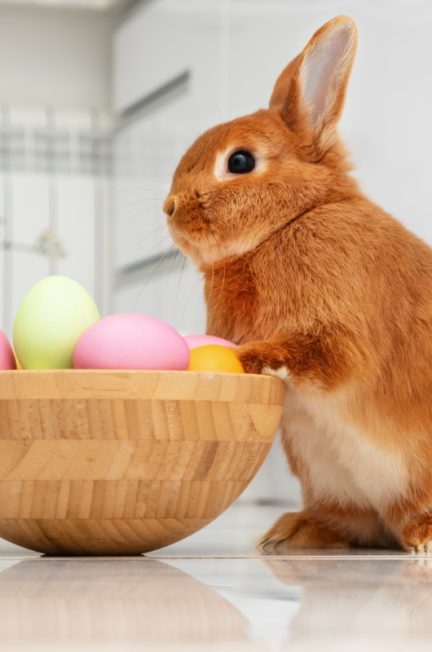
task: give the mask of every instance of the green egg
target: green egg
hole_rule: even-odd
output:
[[[76,343],[83,332],[101,318],[92,298],[81,285],[68,277],[60,276],[49,276],[33,286],[24,298],[19,307],[14,324],[13,335],[14,350],[23,369],[63,369],[72,367],[72,356]]]

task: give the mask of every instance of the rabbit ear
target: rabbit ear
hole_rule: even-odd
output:
[[[309,132],[313,144],[322,150],[330,146],[335,134],[336,126],[342,111],[347,86],[357,45],[357,29],[353,20],[345,16],[339,16],[325,24],[316,32],[300,55],[287,66],[276,82],[270,102],[270,109],[278,110],[291,129]]]

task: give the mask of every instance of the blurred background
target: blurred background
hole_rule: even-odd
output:
[[[355,171],[367,194],[432,244],[432,75],[432,3],[428,0],[153,0],[134,2],[119,0],[0,0],[0,323],[10,335],[15,311],[25,292],[41,277],[55,273],[67,274],[83,284],[95,297],[102,312],[142,311],[163,318],[183,332],[205,332],[205,315],[200,277],[173,248],[165,229],[161,205],[179,156],[204,128],[266,105],[273,84],[281,69],[298,53],[316,28],[335,15],[346,12],[359,22],[360,44],[341,129],[352,154]],[[256,480],[242,499],[259,501],[297,499],[297,484],[288,477],[280,447],[277,443]]]

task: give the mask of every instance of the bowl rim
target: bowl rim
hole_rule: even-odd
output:
[[[0,401],[6,400],[57,399],[91,399],[174,400],[215,401],[234,403],[239,402],[283,406],[286,386],[283,380],[275,376],[221,372],[175,371],[161,370],[79,370],[73,369],[21,370],[0,370]]]

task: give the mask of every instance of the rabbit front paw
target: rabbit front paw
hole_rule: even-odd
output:
[[[284,351],[281,347],[276,347],[270,343],[261,342],[242,345],[237,348],[236,352],[244,368],[247,373],[262,374],[267,374],[277,376],[286,381],[290,379],[290,372],[286,363]]]

